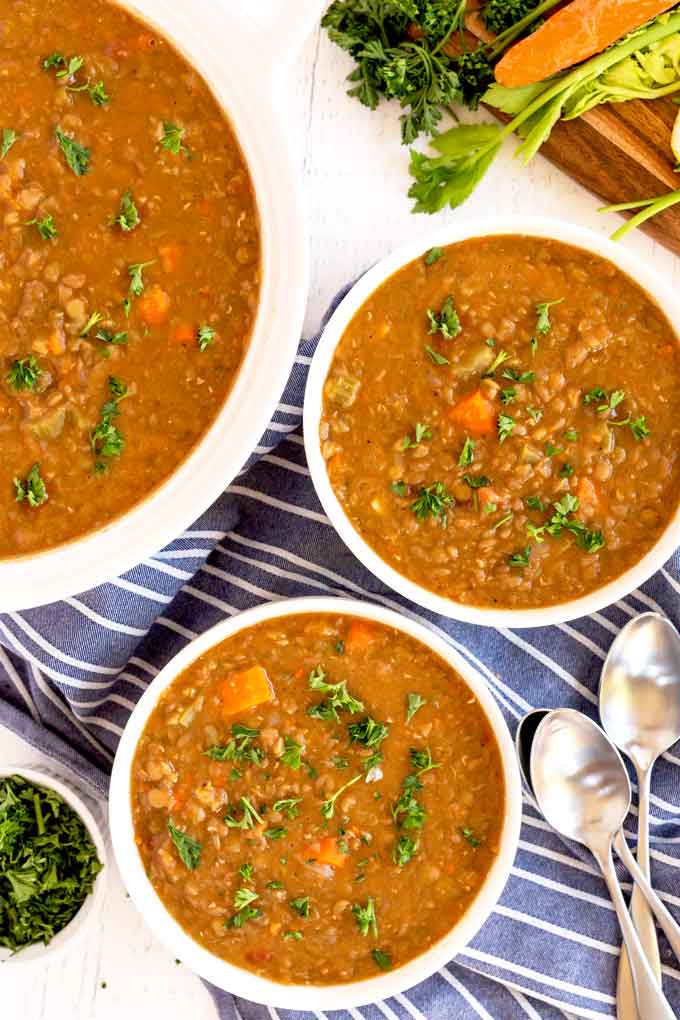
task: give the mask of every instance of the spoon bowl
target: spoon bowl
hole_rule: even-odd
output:
[[[619,749],[627,753],[639,769],[650,768],[656,758],[680,739],[680,636],[670,621],[656,613],[644,613],[629,622],[613,642],[603,668],[600,689],[600,713],[604,728]]]
[[[561,709],[548,713],[539,723],[533,740],[530,761],[530,772],[533,788],[543,813],[552,826],[564,835],[590,846],[595,842],[601,847],[606,846],[620,828],[630,808],[631,787],[623,761],[602,730],[582,713],[569,709]]]
[[[530,769],[531,749],[536,732],[543,718],[551,711],[547,709],[534,709],[527,713],[519,722],[515,737],[515,746],[522,779],[525,785],[535,799],[535,795],[531,778]]]

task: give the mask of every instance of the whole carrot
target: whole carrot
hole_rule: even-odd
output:
[[[602,51],[625,35],[676,5],[678,0],[575,0],[552,16],[537,30],[513,46],[495,66],[495,75],[498,82],[505,87],[523,86],[541,81]]]

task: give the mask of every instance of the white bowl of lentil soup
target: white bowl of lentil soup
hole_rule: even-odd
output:
[[[437,633],[389,610],[338,597],[291,599],[254,608],[221,623],[193,642],[163,669],[140,700],[125,729],[114,763],[110,795],[110,820],[114,850],[127,890],[150,927],[178,958],[215,985],[251,1000],[290,1009],[340,1009],[381,999],[420,982],[447,963],[476,933],[500,897],[516,852],[521,811],[519,774],[509,731],[482,677]]]
[[[226,4],[149,0],[124,2],[65,0],[57,6],[29,0],[3,11],[1,106],[8,113],[0,133],[0,194],[2,282],[0,292],[0,612],[36,606],[82,591],[124,572],[175,537],[220,496],[262,435],[288,376],[300,336],[307,291],[308,257],[304,202],[287,129],[281,68],[322,2],[313,0],[297,22],[283,15],[267,30]]]
[[[510,217],[499,220],[460,220],[394,252],[360,279],[328,322],[310,369],[304,408],[305,445],[314,485],[333,526],[360,561],[387,585],[419,605],[445,616],[488,626],[528,627],[558,623],[594,612],[628,594],[660,568],[680,543],[680,366],[678,297],[656,272],[625,249],[588,230],[556,220]]]

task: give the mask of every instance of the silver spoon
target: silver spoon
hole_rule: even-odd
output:
[[[630,758],[636,770],[639,790],[637,862],[646,877],[650,878],[649,842],[649,799],[651,772],[657,758],[680,738],[680,635],[668,620],[656,613],[644,613],[627,623],[612,645],[602,670],[599,707],[604,729],[616,746]],[[633,921],[650,965],[660,984],[661,968],[657,936],[653,918],[637,884],[633,890],[630,907]],[[620,958],[617,987],[617,1009],[619,1020],[635,1020],[637,1015],[628,958],[624,948]]]
[[[645,956],[628,912],[613,864],[612,844],[635,880],[640,884],[676,951],[680,953],[680,931],[638,867],[620,831],[630,807],[631,792],[629,779],[621,757],[602,730],[581,713],[570,709],[559,709],[548,713],[539,724],[532,745],[530,760],[530,772],[533,790],[540,808],[549,823],[560,833],[578,841],[590,849],[601,869],[617,914],[628,954],[638,1010],[643,1020],[675,1020],[674,1015],[659,986]]]

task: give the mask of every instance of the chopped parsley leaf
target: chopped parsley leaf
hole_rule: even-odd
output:
[[[310,915],[310,905],[308,896],[305,896],[289,900],[289,905],[294,912],[303,918],[308,918]]]
[[[537,318],[536,328],[538,332],[543,336],[547,335],[550,331],[552,326],[549,313],[549,309],[563,302],[565,298],[561,298],[552,301],[536,303],[535,310]]]
[[[344,640],[340,638],[336,641],[335,646],[335,652],[340,655],[343,655],[345,651],[345,644]]]
[[[501,390],[501,401],[503,404],[507,404],[511,402],[516,398],[517,394],[517,390],[513,387],[509,388]]]
[[[87,338],[92,329],[103,319],[103,315],[97,311],[93,311],[79,334],[79,338]]]
[[[338,769],[342,770],[346,769],[349,765],[349,761],[346,757],[339,755],[334,755],[331,760],[333,765]]]
[[[346,682],[342,682],[335,684],[329,684],[325,682],[326,674],[321,665],[317,665],[315,669],[311,671],[309,678],[309,686],[311,690],[318,690],[330,695],[330,697],[319,703],[308,708],[307,713],[311,718],[339,721],[339,711],[345,711],[354,714],[364,710],[364,704],[351,696],[348,692]]]
[[[349,738],[351,744],[359,744],[365,747],[378,747],[389,734],[389,727],[385,724],[380,722],[376,722],[372,717],[368,716],[356,723],[349,723],[348,728]]]
[[[243,812],[241,819],[237,820],[234,816],[233,812],[228,813],[223,819],[228,827],[241,829],[243,830],[252,828],[257,824],[263,824],[263,819],[247,797],[241,796],[239,804]]]
[[[503,517],[493,526],[493,530],[496,530],[513,520],[514,515],[511,511]]]
[[[254,868],[253,864],[248,862],[241,865],[237,873],[246,881],[250,881],[253,876]]]
[[[265,838],[273,840],[277,840],[282,838],[286,836],[288,830],[284,827],[276,827],[265,830],[263,834]]]
[[[34,463],[24,480],[15,477],[13,480],[15,488],[15,498],[16,502],[21,502],[26,501],[31,508],[37,508],[44,504],[48,499],[48,492],[45,483],[40,474],[40,467],[38,463]]]
[[[498,415],[497,428],[499,441],[502,443],[511,436],[515,426],[515,421],[511,416],[503,414]]]
[[[336,800],[343,792],[361,779],[362,775],[357,775],[342,786],[328,799],[323,802],[321,808],[321,813],[325,819],[329,819],[334,816],[335,804]]]
[[[417,519],[424,520],[430,517],[439,518],[442,527],[446,527],[447,521],[447,507],[455,505],[455,500],[448,492],[442,482],[436,482],[429,486],[421,488],[418,497],[411,503],[411,508]]]
[[[574,428],[569,428],[563,433],[563,437],[566,441],[571,442],[575,442],[578,438],[578,433]]]
[[[473,463],[474,457],[475,441],[468,437],[467,437],[463,445],[458,461],[458,465],[462,467],[468,467]]]
[[[529,565],[529,561],[531,553],[531,548],[528,546],[523,549],[512,554],[508,558],[508,562],[509,566],[522,568]]]
[[[237,912],[226,922],[225,926],[232,928],[241,928],[249,920],[255,919],[261,916],[261,911],[251,905],[260,898],[258,894],[251,890],[244,888],[239,888],[234,895],[234,907]]]
[[[422,698],[420,694],[412,692],[409,692],[407,698],[406,723],[410,722],[418,710],[427,703],[426,699]]]
[[[280,758],[280,762],[297,771],[302,765],[302,746],[291,738],[284,735],[284,751]]]
[[[495,512],[497,509],[497,504],[493,502],[488,502],[484,504],[482,509],[485,514],[489,514]]]
[[[545,509],[545,505],[540,497],[535,495],[536,496],[531,496],[526,499],[526,504],[530,509],[537,510],[543,512]]]
[[[284,813],[289,819],[293,819],[297,817],[299,813],[297,806],[302,800],[302,797],[293,798],[278,799],[272,806],[272,810]]]
[[[48,214],[41,219],[33,218],[25,223],[26,226],[35,226],[43,240],[52,240],[58,236],[58,232],[52,214]]]
[[[266,888],[274,890],[284,889],[284,883],[278,880],[272,880],[267,883]]]
[[[493,377],[497,369],[508,360],[511,356],[509,353],[502,349],[498,353],[487,371],[484,372],[482,377],[485,378]]]
[[[430,335],[439,333],[445,339],[449,340],[455,338],[461,331],[461,326],[459,318],[454,306],[453,298],[450,294],[446,299],[438,316],[431,309],[427,309],[427,317],[429,321],[430,327],[428,331]]]
[[[199,866],[202,848],[201,843],[194,840],[187,833],[173,825],[169,819],[167,825],[168,831],[182,861],[188,870],[194,870]]]
[[[414,795],[423,788],[417,776],[408,774],[402,782],[402,791],[399,798],[392,808],[393,821],[401,828],[409,830],[422,828],[427,817],[426,811]]]
[[[6,377],[7,384],[16,391],[27,390],[34,390],[37,383],[43,371],[34,355],[30,354],[25,358],[14,360]]]
[[[210,748],[203,754],[215,761],[232,761],[256,765],[263,759],[264,753],[261,748],[253,743],[254,739],[259,736],[259,730],[236,723],[231,726],[231,740],[225,745],[218,745]]]
[[[482,840],[474,834],[474,830],[468,827],[463,827],[460,831],[463,836],[470,845],[474,848],[478,848],[481,844]]]
[[[413,441],[408,434],[403,438],[400,449],[405,450],[416,447],[425,439],[432,438],[432,430],[430,426],[422,423],[417,423],[415,427],[415,436]]]
[[[128,189],[121,197],[118,215],[113,219],[112,224],[120,227],[123,232],[131,232],[141,223],[141,219],[131,191]]]
[[[295,930],[289,930],[283,933],[282,937],[284,941],[297,941],[302,940],[304,936],[301,931]]]
[[[426,345],[424,349],[430,361],[434,364],[439,366],[450,364],[449,360],[431,347],[431,346]]]
[[[490,479],[484,475],[473,476],[466,473],[463,475],[463,479],[468,486],[473,489],[477,489],[491,485]]]
[[[555,445],[551,442],[546,442],[544,448],[545,456],[552,457],[563,452],[563,448],[559,447]]]
[[[392,491],[396,495],[400,498],[405,498],[408,493],[408,487],[402,479],[398,481],[392,482],[390,487]]]
[[[528,406],[526,409],[535,424],[541,419],[543,415],[543,411],[540,409]]]
[[[81,145],[72,138],[63,132],[58,126],[55,130],[55,135],[68,165],[76,176],[83,176],[88,172],[90,165],[91,151],[87,148]]]
[[[568,478],[572,476],[574,472],[574,466],[568,462],[565,462],[560,470],[559,475],[562,478]]]
[[[357,926],[362,936],[366,937],[370,930],[374,937],[377,937],[378,933],[377,919],[375,909],[375,902],[373,898],[369,897],[365,905],[355,904],[352,907],[352,912],[356,920]]]
[[[416,771],[416,775],[419,776],[431,770],[441,767],[441,764],[433,763],[429,747],[424,749],[410,748],[409,753],[409,760],[412,768]]]
[[[428,267],[438,262],[442,258],[444,253],[442,247],[434,247],[429,250],[425,256],[425,263]]]
[[[378,967],[382,970],[390,970],[392,966],[392,959],[390,954],[386,951],[376,948],[371,951],[371,956]]]
[[[183,139],[185,132],[185,128],[176,125],[166,120],[163,124],[163,135],[160,141],[160,147],[174,155],[184,154],[188,156],[189,150],[183,143]]]
[[[197,343],[201,353],[205,352],[215,341],[216,332],[211,326],[204,324],[199,326],[197,333]]]
[[[115,345],[125,345],[128,341],[128,332],[123,331],[116,333],[106,329],[99,329],[96,333],[94,338],[104,343]]]
[[[395,843],[393,850],[393,857],[394,863],[403,868],[415,855],[419,846],[419,842],[406,835],[400,835]]]
[[[533,382],[535,378],[535,373],[532,371],[521,372],[511,367],[503,371],[502,377],[509,380],[524,384]]]
[[[8,153],[19,137],[14,130],[9,128],[3,128],[0,137],[0,160],[2,160]]]

